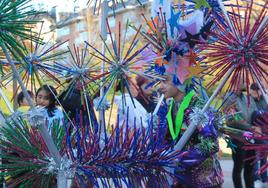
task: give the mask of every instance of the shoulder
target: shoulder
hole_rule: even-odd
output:
[[[240,99],[238,95],[236,93],[232,92],[227,92],[225,96],[224,95],[224,100],[230,101],[239,100]]]
[[[117,95],[114,97],[114,101],[118,106],[121,102],[122,104],[122,96],[120,95],[121,96]]]
[[[122,93],[122,95],[116,96],[115,95],[114,102],[119,106],[120,106],[124,104],[126,106],[133,106],[133,101],[136,102],[134,97],[132,97],[128,94],[124,94],[124,97]]]
[[[140,111],[141,114],[146,115],[147,113],[146,109],[145,109],[139,101],[134,98],[134,100],[135,106],[138,111]]]
[[[63,112],[60,108],[56,107],[54,113],[55,118],[56,117],[60,117],[60,118],[64,116],[63,113]]]

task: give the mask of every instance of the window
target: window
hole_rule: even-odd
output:
[[[110,35],[107,35],[107,38],[106,42],[109,46],[110,45],[112,44]],[[113,40],[115,40],[115,34],[113,32],[112,35]],[[101,42],[102,42],[102,41],[101,40]]]
[[[79,21],[78,23],[77,21],[76,28],[77,31],[82,31],[86,30],[86,23],[83,21]]]
[[[110,28],[111,28],[115,27],[116,23],[116,21],[114,17],[109,17],[108,21]]]
[[[69,44],[70,43],[66,42],[62,44],[61,44],[58,49],[59,50],[63,50],[63,51],[68,49]],[[63,41],[59,41],[57,42],[61,42]]]
[[[57,29],[57,36],[59,37],[64,36],[70,34],[70,30],[69,27],[64,27]]]
[[[88,33],[86,32],[82,32],[84,33],[80,33],[79,37],[75,39],[75,44],[78,45],[84,43],[84,41],[88,41]]]
[[[134,29],[130,28],[128,28],[126,35],[126,40],[132,40],[134,37],[136,33],[136,31]],[[125,29],[124,32],[125,34]]]

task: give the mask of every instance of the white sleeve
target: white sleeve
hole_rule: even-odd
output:
[[[128,121],[129,119],[129,124],[134,126],[134,122],[136,118],[136,127],[138,128],[145,127],[149,126],[147,124],[147,118],[148,116],[146,111],[142,105],[134,98],[133,97],[134,104],[133,103],[130,97],[128,102],[127,100],[127,102],[129,111],[129,116]],[[135,107],[134,105],[135,104]]]
[[[128,120],[128,123],[129,127],[134,127],[134,123],[136,119],[136,126],[137,128],[146,127],[148,126],[147,122],[148,114],[147,112],[141,104],[140,104],[134,97],[132,102],[131,97],[128,95],[127,94],[125,100],[127,101],[123,102],[121,96],[116,96],[115,101],[116,104],[118,108],[117,111],[118,116],[119,114],[119,126],[125,126]],[[136,106],[134,106],[133,102],[134,100],[135,105]]]
[[[57,108],[56,114],[55,115],[55,119],[58,119],[59,120],[61,125],[63,125],[64,117],[63,111],[62,110]]]

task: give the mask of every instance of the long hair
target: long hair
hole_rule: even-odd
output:
[[[36,97],[37,97],[39,92],[43,90],[44,91],[47,93],[49,100],[49,105],[47,106],[46,107],[48,114],[49,117],[53,117],[54,115],[54,113],[56,109],[56,100],[55,96],[57,96],[57,92],[55,88],[52,86],[48,85],[44,85],[42,86],[38,89],[36,93]]]
[[[137,75],[136,78],[136,84],[138,88],[139,96],[143,98],[146,102],[147,104],[148,102],[148,100],[149,96],[145,96],[144,91],[143,93],[142,85],[146,83],[147,81],[148,83],[148,78],[147,78],[143,76]]]

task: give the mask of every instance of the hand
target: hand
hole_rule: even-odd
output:
[[[252,126],[253,131],[259,134],[263,134],[262,133],[261,127],[257,126]]]
[[[221,159],[223,155],[223,152],[220,148],[218,154],[218,159]]]

